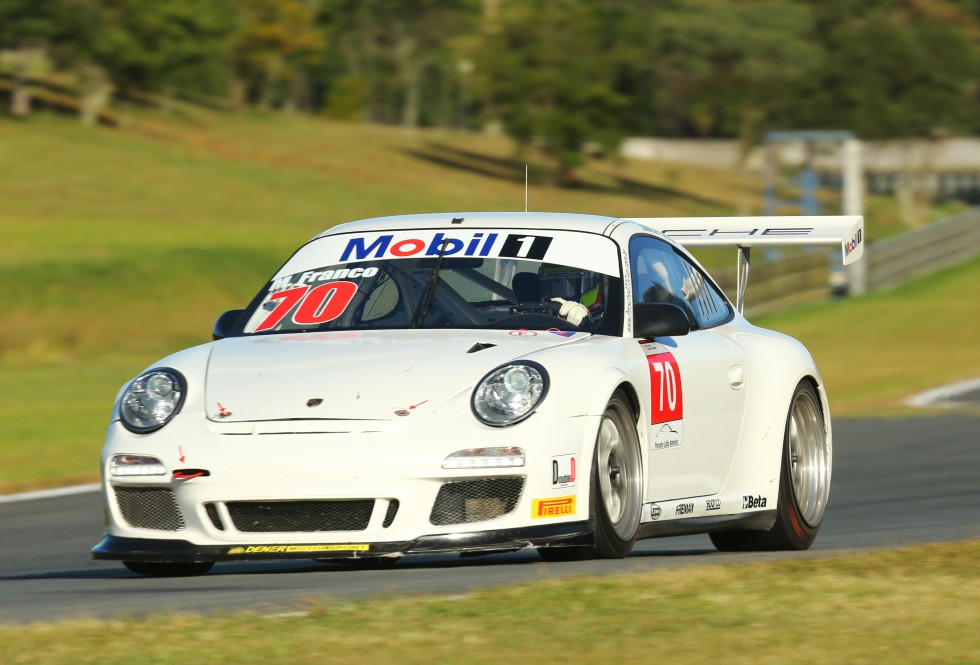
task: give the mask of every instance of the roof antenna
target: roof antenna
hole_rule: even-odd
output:
[[[528,165],[526,162],[525,167],[525,207],[524,212],[527,213],[528,211]]]

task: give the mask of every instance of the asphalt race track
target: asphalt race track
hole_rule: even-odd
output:
[[[65,617],[139,615],[170,611],[251,610],[271,614],[301,610],[305,600],[417,594],[462,594],[473,588],[582,573],[603,574],[698,564],[761,560],[777,556],[812,557],[845,551],[980,537],[980,416],[960,415],[892,420],[836,420],[834,425],[835,453],[831,500],[822,529],[812,550],[804,553],[754,554],[723,554],[716,552],[705,535],[642,541],[626,560],[544,564],[533,550],[475,558],[430,555],[405,559],[389,570],[362,570],[346,565],[299,561],[287,562],[219,563],[204,577],[159,579],[133,575],[116,562],[91,561],[88,550],[99,541],[102,528],[101,498],[97,491],[57,498],[0,503],[0,622],[40,621]]]

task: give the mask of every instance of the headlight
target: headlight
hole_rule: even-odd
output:
[[[476,448],[457,451],[445,458],[441,468],[448,469],[494,468],[507,467],[523,467],[525,463],[525,454],[521,447],[508,446],[502,447]]]
[[[166,474],[166,468],[158,458],[145,455],[116,455],[111,459],[110,466],[110,475],[115,477],[122,476],[154,476]]]
[[[480,381],[472,395],[472,407],[475,414],[484,423],[494,426],[503,426],[516,423],[529,416],[547,393],[548,378],[546,370],[539,364],[529,361],[517,361],[493,370]]]
[[[133,380],[124,392],[120,404],[120,416],[124,427],[136,433],[147,433],[163,427],[180,410],[186,390],[184,377],[178,371],[168,368],[157,368],[144,373]]]

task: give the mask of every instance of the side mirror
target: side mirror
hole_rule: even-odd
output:
[[[691,324],[687,314],[683,309],[676,305],[667,303],[633,303],[633,326],[634,336],[649,339],[659,337],[678,336],[687,335],[691,329]]]
[[[229,336],[233,330],[241,315],[246,310],[242,309],[235,309],[227,311],[220,315],[215,323],[212,334],[213,340],[219,340]]]

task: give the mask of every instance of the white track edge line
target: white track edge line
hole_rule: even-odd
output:
[[[975,378],[951,384],[934,389],[912,396],[906,400],[906,404],[917,407],[942,406],[949,406],[949,400],[963,393],[969,392],[976,389],[980,389],[980,377]]]
[[[11,503],[16,502],[60,497],[86,493],[98,491],[101,486],[96,483],[66,487],[4,495],[0,495],[0,503]]]

